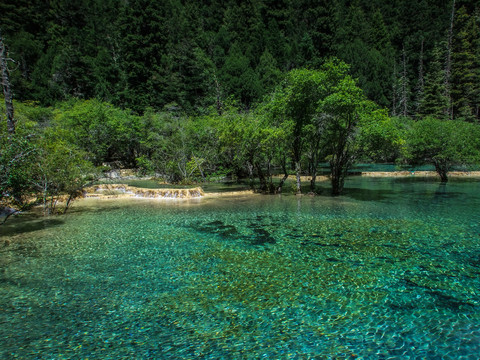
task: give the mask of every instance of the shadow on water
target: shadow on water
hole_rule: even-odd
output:
[[[221,238],[226,240],[231,239],[237,239],[241,236],[235,226],[224,224],[222,221],[216,220],[202,225],[199,225],[196,229],[203,232],[217,235]]]
[[[458,199],[465,195],[464,193],[456,191],[449,184],[439,183],[435,189],[435,183],[425,182],[428,186],[417,188],[406,187],[385,189],[367,189],[363,187],[348,187],[344,189],[343,195],[360,201],[377,201],[390,200],[396,197],[408,198],[408,197],[417,199],[421,198],[427,200],[437,202],[441,202],[448,199]],[[418,183],[418,181],[402,181],[398,178],[399,182],[396,180],[393,182],[402,185]]]
[[[440,201],[443,199],[455,199],[460,197],[464,195],[463,193],[450,190],[448,184],[446,183],[439,183],[438,187],[434,194],[434,200]]]
[[[362,188],[345,188],[343,195],[361,201],[379,201],[384,200],[388,198],[388,196],[392,194],[392,190],[373,190]]]
[[[125,206],[108,204],[106,207],[103,203],[104,206],[99,207],[87,206],[83,206],[74,207],[70,208],[66,214],[66,216],[70,216],[74,214],[82,214],[86,213],[90,214],[94,214],[98,213],[99,214],[124,209],[124,207]]]
[[[8,237],[25,233],[27,233],[45,229],[58,226],[64,224],[64,221],[58,218],[52,218],[42,219],[34,218],[26,221],[23,219],[14,219],[15,221],[7,222],[0,226],[0,238],[4,237]]]
[[[258,217],[253,220],[250,223],[247,227],[252,230],[252,235],[245,235],[239,232],[234,225],[225,224],[224,222],[217,220],[196,226],[193,226],[195,230],[210,234],[215,235],[224,240],[241,240],[252,245],[258,245],[275,244],[276,240],[269,231],[264,228],[264,224],[259,222]]]

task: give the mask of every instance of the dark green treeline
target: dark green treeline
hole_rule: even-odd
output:
[[[88,99],[94,98],[142,113],[147,108],[161,110],[168,106],[193,114],[199,114],[214,106],[221,112],[226,103],[236,102],[247,109],[263,99],[290,69],[303,67],[318,68],[325,58],[336,56],[351,65],[353,74],[369,98],[395,115],[429,115],[473,121],[479,119],[480,79],[480,6],[478,1],[428,0],[417,1],[403,0],[387,1],[377,0],[337,1],[285,0],[218,1],[170,0],[161,1],[143,0],[1,0],[0,5],[0,25],[11,57],[16,61],[17,69],[10,74],[16,100],[35,100],[46,106],[73,97]]]

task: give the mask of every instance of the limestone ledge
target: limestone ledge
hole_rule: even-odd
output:
[[[122,184],[103,184],[101,185],[96,185],[85,188],[83,194],[85,198],[98,197],[106,198],[121,197],[156,198],[171,199],[178,199],[199,198],[205,195],[202,188],[198,187],[189,189],[151,189],[139,188]]]
[[[438,174],[434,171],[401,171],[381,172],[377,171],[375,172],[359,172],[355,174],[348,175],[351,176],[376,177],[438,177]],[[450,171],[447,176],[452,177],[475,178],[480,177],[480,171]],[[316,176],[316,181],[326,181],[330,179],[330,176],[321,175]],[[301,181],[304,182],[310,181],[313,178],[310,176],[301,176]],[[294,175],[289,175],[288,180],[294,181],[297,177]],[[277,175],[273,177],[279,179],[284,176]]]
[[[395,171],[391,172],[362,172],[360,176],[371,177],[412,177],[410,176],[419,177],[438,177],[439,175],[434,171]],[[448,177],[480,177],[480,171],[448,171]]]

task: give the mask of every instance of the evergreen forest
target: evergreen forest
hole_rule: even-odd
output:
[[[271,193],[280,192],[287,175],[297,174],[296,191],[301,192],[300,175],[311,176],[310,191],[315,192],[319,164],[328,163],[333,195],[341,194],[348,169],[356,162],[392,162],[405,165],[433,164],[443,182],[454,165],[468,167],[480,163],[480,2],[472,0],[353,0],[279,0],[222,1],[164,0],[0,0],[0,18],[3,97],[0,107],[0,192],[2,201],[20,208],[32,203],[32,197],[47,204],[63,193],[74,199],[79,190],[109,168],[133,168],[144,174],[154,174],[170,182],[188,183],[226,178],[258,178],[258,190]]]

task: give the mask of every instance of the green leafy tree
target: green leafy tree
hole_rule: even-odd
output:
[[[358,86],[355,80],[348,73],[348,67],[345,63],[333,60],[324,65],[323,70],[325,74],[324,89],[324,93],[318,102],[317,112],[325,119],[325,129],[324,142],[325,152],[330,165],[332,190],[332,195],[339,195],[343,190],[345,176],[355,156],[355,141],[357,133],[357,127],[362,117],[367,116],[375,110],[377,106],[367,100],[362,90]]]
[[[73,145],[67,140],[68,138],[61,129],[55,128],[50,128],[38,139],[37,146],[37,157],[33,171],[33,176],[30,180],[33,186],[34,190],[41,194],[41,201],[43,205],[45,213],[49,214],[55,212],[57,208],[57,203],[61,196],[65,195],[65,203],[63,211],[66,212],[72,200],[81,195],[81,190],[97,177],[97,172],[95,168],[89,160],[87,154]]]
[[[9,133],[7,124],[4,118],[4,105],[0,103],[0,202],[7,203],[22,209],[31,205],[29,199],[35,191],[32,188],[31,180],[34,176],[34,172],[35,164],[38,158],[38,150],[35,141],[41,131],[42,127],[46,126],[51,116],[51,112],[47,109],[40,108],[32,104],[26,104],[15,102],[15,111],[16,125],[14,133]]]
[[[32,145],[26,136],[17,134],[10,137],[6,136],[6,132],[2,128],[0,143],[0,203],[9,204],[22,208],[26,205],[26,196],[31,193],[31,186],[30,181],[32,173],[32,165],[36,159],[37,153],[36,147]]]
[[[412,165],[433,164],[442,182],[448,182],[448,173],[454,165],[478,164],[480,161],[480,130],[478,125],[456,120],[441,120],[429,117],[413,123],[407,134],[405,159]]]
[[[260,134],[262,127],[258,117],[256,117],[251,113],[242,113],[232,107],[219,118],[220,124],[219,138],[220,142],[221,150],[225,157],[225,163],[229,165],[236,176],[241,176],[246,173],[250,179],[252,188],[254,176],[258,171],[258,176],[262,184],[262,190],[265,190],[265,178],[261,163],[262,159]]]
[[[53,114],[51,110],[39,107],[34,104],[16,103],[18,125],[15,134],[9,137],[3,136],[6,132],[6,127],[3,123],[0,129],[1,136],[0,145],[0,201],[24,210],[37,202],[31,200],[38,197],[44,206],[46,213],[54,212],[57,201],[60,197],[65,197],[65,211],[73,199],[80,194],[80,190],[91,180],[96,177],[97,172],[87,157],[86,153],[73,144],[70,140],[70,135],[64,130],[55,126],[52,120]]]
[[[374,110],[375,106],[368,101],[354,79],[348,74],[349,66],[338,60],[334,59],[329,61],[319,70],[310,70],[302,69],[290,71],[287,75],[285,82],[276,90],[271,99],[269,107],[274,117],[285,123],[285,128],[291,128],[290,139],[292,158],[295,165],[297,194],[301,191],[300,177],[302,172],[302,160],[308,149],[312,179],[312,186],[314,190],[317,164],[321,156],[326,157],[330,163],[332,186],[332,193],[336,195],[340,194],[343,188],[343,182],[349,166],[354,157],[354,142],[357,126],[363,114]]]
[[[117,108],[110,104],[101,102],[97,100],[73,100],[63,104],[57,111],[55,120],[58,126],[66,130],[71,142],[90,154],[92,162],[98,166],[105,162],[111,162],[118,161],[126,166],[135,167],[135,159],[138,155],[139,143],[139,118],[128,111]]]
[[[359,157],[367,161],[380,163],[385,162],[392,162],[399,158],[405,145],[404,133],[403,128],[404,119],[394,118],[389,117],[385,109],[379,109],[363,115],[359,124],[357,137],[355,147]]]
[[[295,165],[296,179],[296,187],[297,193],[301,193],[302,158],[305,150],[305,142],[307,134],[307,126],[313,124],[313,121],[319,114],[317,110],[318,103],[324,94],[323,84],[325,80],[325,74],[321,71],[302,69],[295,69],[288,73],[284,82],[275,91],[270,101],[269,108],[277,122],[284,123],[286,129],[291,129],[290,139],[292,159]]]

